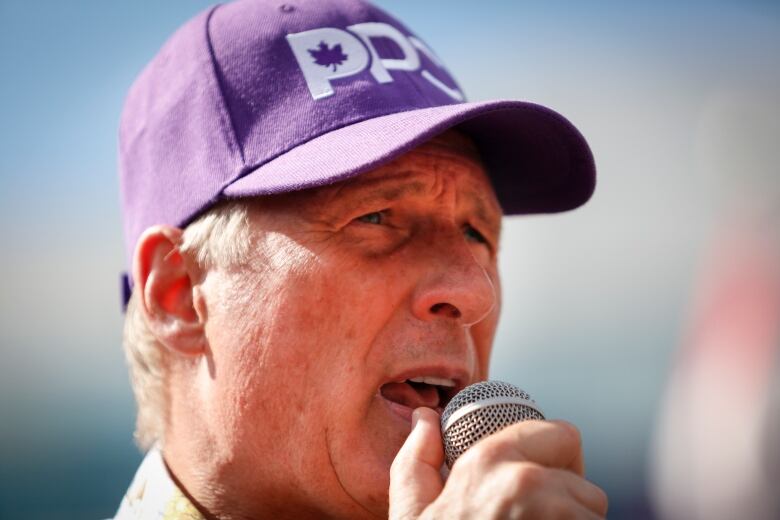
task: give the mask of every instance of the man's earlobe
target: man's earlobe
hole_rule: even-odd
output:
[[[194,267],[184,259],[179,249],[183,230],[174,227],[161,225],[148,228],[138,240],[134,257],[133,276],[140,304],[150,330],[164,346],[176,352],[186,355],[199,355],[205,351],[205,343],[203,315],[196,310],[194,285],[199,273],[194,272]]]

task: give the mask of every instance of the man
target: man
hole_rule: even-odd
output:
[[[132,266],[124,341],[138,408],[137,438],[142,447],[151,449],[122,503],[116,518],[431,518],[600,517],[606,513],[604,492],[585,480],[577,430],[563,422],[530,422],[509,427],[471,449],[454,465],[446,483],[440,472],[443,456],[437,413],[458,390],[486,377],[500,305],[497,259],[502,214],[568,210],[581,204],[592,194],[595,170],[586,142],[564,118],[545,108],[521,102],[464,103],[460,89],[430,48],[403,25],[372,5],[356,0],[298,3],[245,0],[210,9],[180,29],[139,77],[128,96],[120,128],[120,164],[128,257]]]

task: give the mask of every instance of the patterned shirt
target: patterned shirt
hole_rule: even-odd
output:
[[[173,481],[166,467],[159,449],[155,447],[148,452],[141,464],[128,490],[123,498],[114,520],[206,520],[203,516]]]

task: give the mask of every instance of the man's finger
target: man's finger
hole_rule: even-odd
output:
[[[425,508],[439,496],[444,484],[439,470],[444,460],[438,414],[429,408],[417,408],[413,415],[413,426],[410,434],[393,462],[390,473],[390,482],[389,499],[390,503],[389,516],[390,520],[409,520],[417,518]]]
[[[500,458],[505,459],[509,458],[530,461],[546,467],[565,469],[572,471],[580,476],[584,476],[584,465],[581,446],[581,438],[578,429],[566,421],[539,421],[533,420],[514,424],[485,439],[486,448]]]
[[[569,471],[556,469],[554,470],[562,481],[569,494],[579,503],[600,517],[605,517],[608,507],[608,501],[606,493],[599,487],[585,479],[575,475]]]

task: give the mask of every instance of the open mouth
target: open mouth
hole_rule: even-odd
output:
[[[455,394],[457,385],[454,380],[427,376],[412,378],[397,382],[392,382],[382,385],[379,390],[382,397],[389,402],[394,410],[407,419],[411,419],[411,414],[414,409],[420,407],[429,407],[441,414],[444,408]]]

